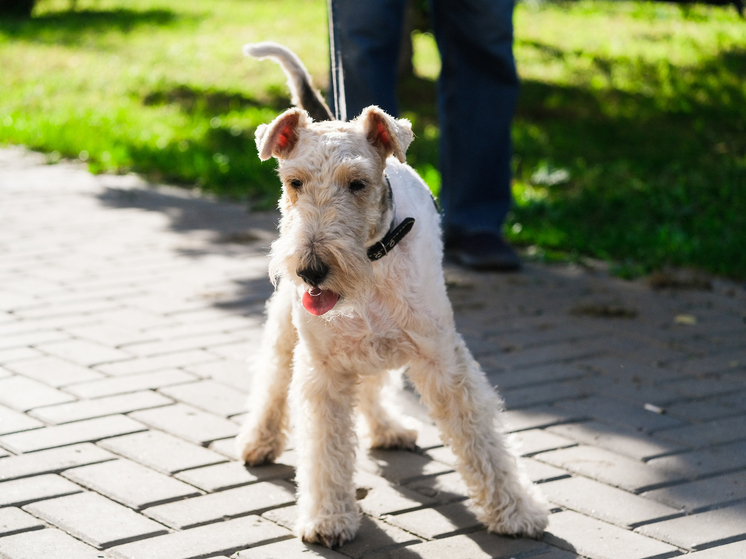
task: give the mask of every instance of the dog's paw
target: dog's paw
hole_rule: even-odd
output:
[[[343,515],[328,516],[304,521],[300,520],[296,528],[297,533],[303,542],[319,544],[331,548],[341,547],[344,543],[353,539],[359,527],[360,521],[357,513],[348,513]]]
[[[236,439],[235,447],[237,455],[249,466],[256,466],[272,462],[282,453],[283,447],[283,443],[276,438],[260,437],[256,436],[254,432],[241,432]]]
[[[411,450],[416,448],[416,442],[418,434],[416,430],[399,427],[400,428],[378,429],[369,434],[371,442],[370,448],[374,449],[406,449]]]
[[[536,539],[541,538],[548,523],[548,507],[544,501],[533,494],[526,494],[517,501],[514,506],[502,511],[497,517],[489,517],[485,520],[489,530],[500,534],[516,536],[524,536]]]

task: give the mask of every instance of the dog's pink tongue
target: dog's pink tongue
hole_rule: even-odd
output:
[[[339,295],[329,290],[325,290],[314,288],[309,291],[304,292],[302,298],[302,306],[310,313],[316,316],[320,316],[331,310],[335,305],[339,299]]]

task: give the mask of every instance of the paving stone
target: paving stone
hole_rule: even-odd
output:
[[[694,552],[686,555],[686,559],[743,559],[746,555],[746,541],[743,540],[738,542],[719,546],[707,550]]]
[[[35,331],[14,335],[4,335],[0,341],[0,349],[9,349],[27,346],[35,346],[47,342],[53,342],[61,340],[69,340],[70,336],[64,333],[57,331],[50,330],[48,331]]]
[[[551,425],[560,424],[583,419],[583,417],[557,407],[545,405],[526,408],[515,410],[509,410],[503,413],[502,417],[506,427],[509,431],[513,432],[546,427]]]
[[[137,328],[145,326],[143,323],[134,327],[132,326],[125,326],[107,321],[103,321],[89,325],[66,328],[67,332],[79,338],[118,348],[129,344],[138,343],[142,343],[156,340],[158,338],[151,332],[142,332]]]
[[[62,473],[65,477],[92,490],[102,494],[114,500],[137,510],[189,497],[200,495],[198,490],[182,482],[125,459],[121,459],[104,463],[81,467]]]
[[[536,483],[544,483],[555,480],[570,477],[570,475],[567,471],[538,461],[532,458],[520,458],[519,462],[531,482]]]
[[[673,417],[679,418],[698,423],[729,417],[746,413],[746,407],[737,405],[730,404],[727,397],[716,397],[693,401],[683,402],[667,406],[665,412]]]
[[[359,491],[364,491],[364,496],[357,501],[364,512],[373,516],[381,516],[389,514],[395,514],[414,510],[435,504],[436,500],[406,487],[392,485],[382,478],[359,470],[355,475],[355,484]]]
[[[30,478],[26,478],[0,482],[0,507],[7,506],[20,506],[40,500],[81,492],[82,488],[57,475],[49,474]]]
[[[655,413],[646,410],[641,406],[634,406],[609,397],[593,396],[584,399],[557,403],[557,407],[568,410],[572,413],[600,420],[601,422],[650,431],[658,429],[680,426],[681,421],[668,416]]]
[[[467,507],[468,502],[464,501],[432,508],[428,508],[393,516],[387,517],[386,521],[409,532],[427,539],[442,538],[479,529],[482,525]]]
[[[644,461],[657,457],[687,450],[685,446],[655,437],[635,429],[618,425],[610,425],[594,421],[566,424],[548,427],[548,431],[573,439],[578,442],[600,447],[625,456]]]
[[[294,530],[297,522],[298,514],[298,509],[297,505],[293,505],[270,510],[261,515],[262,517],[290,530]]]
[[[43,423],[24,414],[13,410],[4,406],[0,406],[0,435],[8,434],[43,427]]]
[[[130,353],[107,346],[85,340],[74,339],[63,341],[38,345],[35,346],[44,352],[81,365],[90,366],[98,364],[124,360],[133,357]]]
[[[166,533],[169,533],[163,526],[129,509],[95,493],[86,492],[27,505],[24,509],[45,521],[84,541],[100,549]]]
[[[60,530],[50,528],[42,530],[22,533],[0,539],[0,556],[4,559],[99,559],[110,557],[103,552],[85,544]]]
[[[0,537],[9,536],[15,534],[44,528],[44,524],[40,522],[32,516],[18,508],[12,507],[0,508]]]
[[[693,550],[704,549],[718,545],[746,539],[746,503],[733,506],[676,518],[637,528],[636,531],[686,549]]]
[[[85,442],[93,442],[103,439],[146,430],[144,425],[126,416],[120,415],[93,419],[67,424],[7,435],[0,437],[0,444],[14,452],[22,453],[59,447]]]
[[[560,364],[556,364],[506,371],[501,371],[488,375],[490,381],[499,391],[521,387],[530,386],[534,386],[538,384],[555,382],[570,379],[583,377],[588,374],[587,371],[571,365]]]
[[[89,443],[41,451],[26,455],[14,456],[0,461],[0,480],[10,480],[48,473],[58,473],[67,469],[90,464],[98,463],[114,459],[114,455]]]
[[[548,543],[593,559],[661,559],[678,555],[680,551],[675,547],[604,522],[587,517],[572,511],[564,511],[550,516],[544,539]]]
[[[394,550],[401,547],[421,542],[421,539],[396,527],[374,518],[363,516],[356,537],[341,548],[341,552],[350,557],[357,559],[375,553]]]
[[[545,384],[501,391],[501,395],[508,409],[515,409],[557,402],[563,400],[578,398],[585,396],[588,393],[580,387],[561,382]]]
[[[696,425],[691,425],[658,431],[655,436],[690,446],[701,448],[746,439],[746,414],[734,417],[722,419]]]
[[[442,504],[466,500],[468,493],[468,489],[462,477],[456,472],[452,472],[436,476],[419,479],[408,483],[407,487],[425,496],[436,500]]]
[[[44,354],[33,348],[29,347],[21,347],[10,349],[0,350],[0,362],[7,365],[18,361],[43,356]]]
[[[529,456],[543,452],[573,446],[577,444],[574,440],[566,437],[542,430],[536,429],[522,431],[514,435],[515,447],[521,456]]]
[[[281,481],[262,482],[198,497],[148,508],[145,512],[148,516],[173,528],[183,530],[220,521],[224,519],[263,513],[267,510],[290,505],[295,501],[295,488],[287,482]]]
[[[702,358],[692,358],[681,361],[674,364],[678,372],[690,375],[696,374],[703,375],[727,371],[733,368],[734,361],[738,367],[746,360],[743,350],[739,352],[727,352],[720,354],[706,356]]]
[[[430,476],[451,471],[453,468],[415,453],[401,450],[371,450],[366,454],[358,453],[358,467],[371,473],[382,476],[390,481],[401,484],[422,477]]]
[[[237,335],[228,333],[214,333],[198,336],[182,337],[169,340],[160,340],[151,342],[141,343],[126,346],[127,351],[136,355],[147,357],[194,349],[206,349],[212,346],[219,346],[238,342],[242,339]]]
[[[535,556],[539,559],[550,559],[551,548],[544,543],[528,539],[515,539],[496,535],[481,531],[470,534],[457,535],[443,539],[416,544],[384,553],[371,555],[370,559],[412,559],[416,558],[427,559],[507,559],[526,558]],[[567,555],[567,559],[573,556]]]
[[[184,441],[166,433],[153,430],[105,440],[98,443],[103,447],[125,457],[162,472],[169,474],[195,468],[226,462],[226,458],[201,446]]]
[[[253,353],[245,340],[240,341],[232,344],[225,344],[223,345],[210,347],[210,352],[228,359],[235,360],[244,360]]]
[[[91,399],[136,392],[143,390],[154,390],[162,387],[196,381],[196,377],[183,371],[174,369],[143,373],[111,378],[90,382],[82,383],[67,387],[66,391],[76,395],[81,398]]]
[[[215,465],[193,469],[179,473],[175,477],[208,492],[222,491],[258,482],[279,479],[288,479],[294,477],[295,471],[292,467],[278,463],[252,467],[247,466],[239,462],[232,461]]]
[[[157,537],[112,548],[109,552],[118,559],[200,559],[220,554],[230,555],[237,551],[252,547],[264,545],[293,537],[291,532],[260,517],[250,516]]]
[[[683,515],[679,509],[664,505],[654,500],[645,498],[583,477],[573,477],[542,484],[541,491],[551,502],[591,517],[626,528],[633,528],[637,526]]]
[[[62,403],[75,400],[74,397],[37,381],[20,376],[7,377],[9,378],[0,379],[0,404],[7,406],[16,410],[24,412],[37,407]]]
[[[131,413],[130,416],[151,426],[165,431],[190,441],[205,445],[212,441],[235,436],[239,431],[239,426],[228,420],[184,404],[177,404],[173,406]]]
[[[239,552],[234,559],[315,559],[319,558],[324,559],[345,559],[347,556],[322,546],[311,544],[306,544],[302,542],[298,538],[294,538]]]
[[[421,449],[426,449],[443,446],[443,443],[440,437],[439,429],[431,423],[427,422],[428,423],[421,423],[417,428],[418,433],[417,440],[417,446]]]
[[[746,470],[719,476],[655,490],[648,492],[644,496],[677,508],[683,509],[690,513],[704,510],[711,507],[721,506],[746,499]]]
[[[214,355],[203,350],[191,350],[163,355],[154,357],[139,358],[99,365],[95,368],[107,374],[116,376],[143,373],[155,371],[168,370],[184,366],[216,361],[218,358]]]
[[[190,365],[185,366],[186,370],[195,374],[203,378],[211,378],[221,383],[235,388],[243,392],[247,393],[251,390],[252,384],[252,377],[251,370],[244,359],[237,360],[226,359],[192,366]]]
[[[46,356],[34,359],[30,359],[9,364],[11,370],[54,387],[60,387],[76,383],[104,378],[102,374],[91,369],[53,356]]]
[[[595,394],[623,401],[637,407],[642,407],[647,403],[663,407],[688,398],[676,392],[672,387],[614,379],[610,380],[602,376],[586,377],[579,380],[569,380],[568,383],[574,383],[581,387],[589,394]]]
[[[503,369],[520,368],[525,368],[552,363],[557,363],[588,357],[598,352],[597,348],[592,348],[586,343],[558,343],[500,355],[497,360],[498,366]]]
[[[583,366],[591,368],[592,370],[600,372],[604,377],[618,381],[624,381],[638,384],[643,383],[657,383],[675,380],[682,376],[678,372],[658,366],[647,365],[640,362],[613,356],[601,356],[590,359],[586,359],[582,361]],[[628,348],[633,352],[640,347],[635,348]]]
[[[733,443],[654,459],[647,461],[649,465],[658,469],[674,472],[686,477],[694,478],[728,472],[740,469],[746,468],[746,445],[741,441]]]
[[[648,464],[636,461],[600,448],[583,445],[540,454],[536,458],[541,461],[634,493],[638,493],[671,484],[684,478],[679,474],[658,469]]]
[[[143,391],[134,393],[107,397],[94,400],[85,400],[41,408],[32,411],[31,415],[48,423],[55,424],[61,424],[119,414],[124,414],[134,411],[170,405],[174,403],[171,399],[152,391]]]
[[[198,382],[169,387],[160,389],[160,392],[177,400],[223,417],[239,414],[246,411],[246,394],[235,389],[211,380],[206,380]]]
[[[222,439],[210,443],[209,448],[233,460],[241,461],[235,449],[235,437],[232,438]],[[277,463],[282,463],[278,460],[276,460]]]
[[[457,457],[449,447],[439,447],[425,451],[424,455],[430,458],[448,466],[452,469],[454,468],[457,461]]]

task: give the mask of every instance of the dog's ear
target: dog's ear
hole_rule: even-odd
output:
[[[272,123],[258,127],[255,134],[255,138],[259,154],[260,160],[266,160],[273,156],[280,159],[287,158],[298,142],[300,129],[308,126],[308,118],[306,112],[298,108],[288,110],[276,118]]]
[[[393,155],[403,164],[406,159],[406,151],[413,138],[410,121],[403,119],[395,119],[376,106],[370,106],[364,110],[358,119],[364,131],[369,142],[381,152],[384,158]]]

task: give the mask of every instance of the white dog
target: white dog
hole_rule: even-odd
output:
[[[351,122],[335,121],[311,83],[307,70],[293,52],[273,42],[245,46],[246,54],[278,61],[287,74],[296,106],[257,130],[256,140],[261,160],[277,157],[282,184],[280,237],[273,243],[269,268],[272,279],[279,283],[268,304],[268,315],[249,416],[237,440],[238,453],[251,466],[273,460],[284,450],[289,426],[289,408],[293,408],[298,445],[298,535],[305,541],[337,546],[353,538],[360,522],[353,481],[356,448],[354,414],[357,406],[367,421],[373,448],[414,448],[417,433],[404,427],[381,402],[381,388],[389,381],[388,371],[404,368],[458,460],[457,468],[467,485],[481,521],[496,533],[540,537],[547,523],[547,506],[520,473],[499,421],[502,404],[456,330],[443,275],[439,216],[427,187],[413,169],[404,163],[406,150],[413,137],[409,121],[395,119],[373,105]]]

